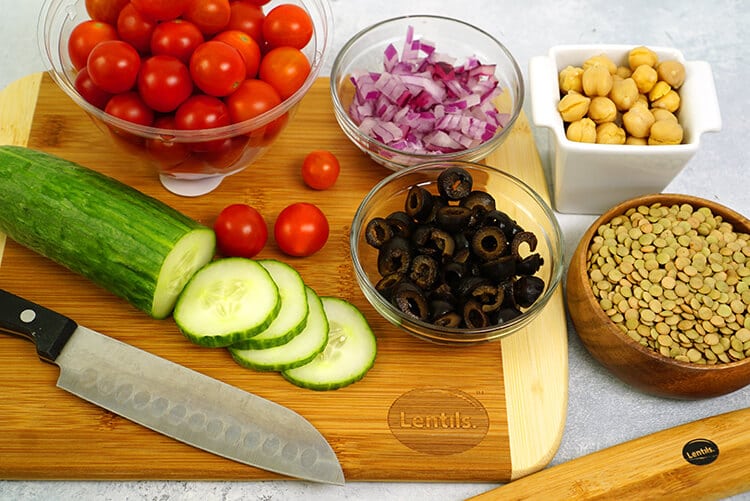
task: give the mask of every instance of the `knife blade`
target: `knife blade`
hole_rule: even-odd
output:
[[[335,453],[322,434],[304,417],[288,408],[77,324],[68,317],[4,290],[0,289],[0,331],[24,337],[34,342],[39,357],[60,367],[57,386],[81,398],[148,428],[182,442],[225,458],[273,472],[305,480],[340,485],[344,485],[344,474]]]
[[[697,420],[653,433],[562,463],[518,479],[497,488],[469,498],[470,501],[502,501],[526,499],[560,500],[619,499],[628,501],[662,499],[716,500],[750,491],[750,477],[746,462],[750,454],[750,435],[747,431],[750,408],[744,408]]]

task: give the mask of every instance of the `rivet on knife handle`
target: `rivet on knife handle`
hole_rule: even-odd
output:
[[[35,343],[38,355],[41,359],[52,362],[58,357],[63,347],[75,331],[78,326],[76,322],[69,318],[4,290],[0,288],[0,331],[28,338]]]

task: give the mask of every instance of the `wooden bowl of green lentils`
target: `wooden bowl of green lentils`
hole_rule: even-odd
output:
[[[665,397],[688,399],[707,398],[729,393],[750,384],[750,220],[735,211],[711,201],[687,195],[655,194],[631,199],[614,207],[599,217],[584,234],[572,258],[567,275],[567,305],[577,333],[590,354],[620,379],[644,392]]]

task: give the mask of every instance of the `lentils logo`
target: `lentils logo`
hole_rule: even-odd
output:
[[[477,399],[466,393],[458,390],[435,388],[414,389],[402,395],[392,403],[388,413],[388,424],[393,435],[406,446],[416,451],[433,455],[449,455],[461,453],[476,446],[484,439],[489,429],[489,417],[486,409]]]
[[[685,460],[692,464],[700,466],[709,464],[715,461],[719,454],[719,449],[716,443],[707,439],[695,439],[686,443],[682,449],[682,453]]]

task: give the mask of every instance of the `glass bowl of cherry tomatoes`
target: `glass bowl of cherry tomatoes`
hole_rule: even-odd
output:
[[[40,17],[39,40],[52,80],[120,146],[154,168],[164,187],[182,196],[199,196],[216,188],[226,176],[239,172],[262,156],[292,119],[299,104],[317,78],[332,40],[332,13],[328,0],[46,0]]]

